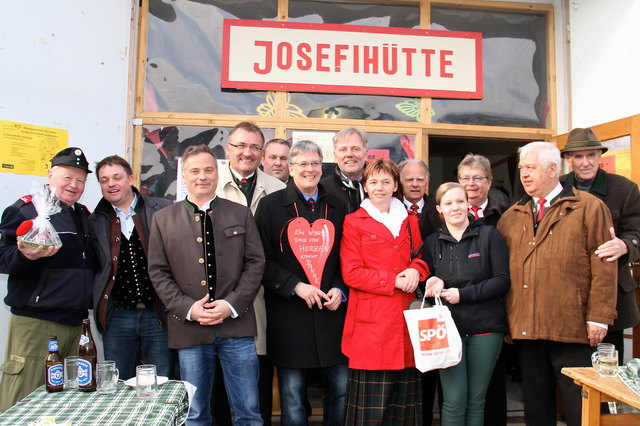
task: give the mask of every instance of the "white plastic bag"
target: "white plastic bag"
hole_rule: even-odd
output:
[[[403,311],[414,351],[414,356],[417,370],[423,372],[450,367],[459,364],[462,354],[462,344],[460,336],[448,308],[442,304],[440,297],[435,297],[436,304],[431,307],[424,308],[425,299],[424,297],[420,309],[411,309]]]

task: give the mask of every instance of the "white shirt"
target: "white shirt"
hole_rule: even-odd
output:
[[[412,205],[415,204],[419,207],[418,208],[417,213],[421,213],[425,203],[424,200],[424,198],[421,198],[417,201],[419,202],[414,203],[404,198],[404,205],[406,206],[407,210],[410,210]]]
[[[135,227],[133,217],[136,213],[135,212],[135,206],[137,205],[138,197],[136,193],[134,193],[134,197],[131,204],[128,209],[128,213],[125,215],[124,210],[112,205],[118,218],[119,218],[121,231],[127,240],[130,238]]]

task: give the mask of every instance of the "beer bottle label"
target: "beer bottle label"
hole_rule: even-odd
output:
[[[50,340],[48,344],[48,348],[49,352],[53,352],[58,351],[58,342],[55,340]]]
[[[92,363],[85,359],[78,359],[78,386],[84,386],[89,385],[92,381]]]
[[[63,364],[54,364],[56,365],[47,366],[47,381],[50,386],[61,386],[63,383]]]
[[[89,340],[88,336],[85,335],[81,335],[79,343],[80,347],[81,346],[89,342]]]

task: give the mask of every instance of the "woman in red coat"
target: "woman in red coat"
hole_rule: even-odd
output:
[[[363,186],[368,196],[362,203],[360,209],[345,218],[340,253],[343,278],[350,290],[342,342],[342,351],[349,359],[349,374],[345,415],[345,424],[404,424],[408,425],[421,424],[422,411],[419,373],[415,368],[412,347],[402,312],[414,298],[418,282],[427,278],[428,268],[421,259],[413,259],[412,253],[418,250],[422,243],[417,216],[408,215],[399,195],[400,174],[396,165],[388,160],[376,159],[364,169]]]

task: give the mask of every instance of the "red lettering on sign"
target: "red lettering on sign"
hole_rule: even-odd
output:
[[[335,71],[340,72],[341,70],[341,62],[347,59],[347,55],[342,53],[342,51],[348,50],[349,46],[343,44],[339,44],[335,46]]]
[[[330,71],[330,67],[323,64],[323,61],[329,58],[329,54],[324,52],[326,50],[330,48],[330,44],[317,44],[317,54],[316,58],[317,58],[316,70],[320,72],[321,71],[326,72]]]
[[[265,47],[265,66],[262,68],[259,67],[260,63],[254,63],[254,71],[259,74],[267,74],[271,71],[272,65],[272,41],[260,41],[256,40],[255,45],[259,47]]]
[[[364,46],[363,59],[363,72],[366,74],[372,73],[374,74],[378,74],[378,60],[379,62],[378,53],[378,46]],[[372,68],[372,71],[369,70]]]
[[[436,53],[434,49],[421,49],[421,53],[424,55],[425,59],[425,76],[430,78],[431,74],[431,56]]]
[[[300,58],[297,62],[297,66],[299,70],[306,71],[312,68],[312,60],[308,53],[310,53],[312,49],[308,43],[302,43],[297,46],[297,53]]]
[[[416,52],[416,49],[412,48],[403,48],[401,52],[405,54],[406,66],[406,72],[407,76],[411,76],[413,75],[412,70],[412,62],[413,54],[417,53]]]
[[[292,47],[290,43],[286,42],[280,42],[277,47],[277,64],[278,68],[285,70],[289,69],[292,65]]]
[[[453,51],[447,50],[443,50],[441,51],[440,52],[440,76],[444,78],[453,78],[453,73],[450,73],[446,71],[446,67],[450,65],[452,65],[452,61],[447,58],[452,55],[453,55]]]

